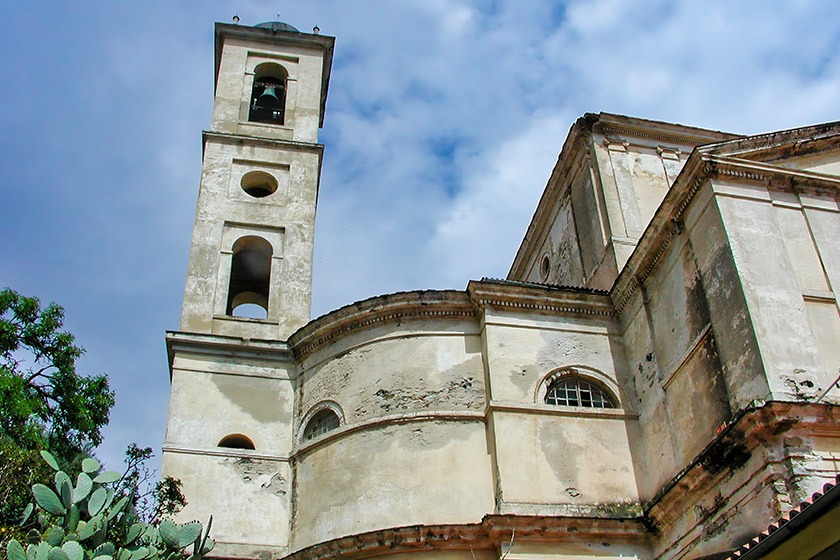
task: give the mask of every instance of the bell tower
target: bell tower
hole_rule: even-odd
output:
[[[303,33],[280,21],[252,27],[226,24],[215,25],[215,98],[210,129],[203,133],[203,165],[179,331],[166,333],[171,385],[162,474],[180,479],[189,502],[178,521],[213,518],[214,556],[233,558],[263,558],[283,556],[289,548],[294,470],[289,462],[293,449],[296,361],[287,341],[290,335],[309,321],[314,225],[323,150],[316,137],[323,120],[334,42],[332,37]]]
[[[203,168],[189,262],[180,331],[227,335],[283,340],[309,320],[315,215],[323,147],[317,143],[317,132],[323,121],[334,38],[300,32],[286,23],[272,22],[252,27],[216,23],[215,34],[215,99],[210,130],[203,132]]]

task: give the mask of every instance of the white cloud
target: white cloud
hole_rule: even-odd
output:
[[[531,118],[526,129],[519,134],[505,141],[489,152],[477,154],[464,162],[465,169],[463,187],[449,209],[437,221],[434,235],[429,241],[426,256],[430,262],[435,264],[436,282],[445,286],[463,288],[466,280],[484,276],[505,277],[526,227],[556,159],[559,145],[567,132],[570,115],[548,114],[538,113]]]

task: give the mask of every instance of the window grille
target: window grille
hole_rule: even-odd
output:
[[[607,392],[598,386],[579,377],[564,377],[553,382],[548,389],[545,399],[546,404],[568,406],[598,408],[615,408],[616,406],[613,400]]]
[[[337,415],[331,409],[326,409],[315,414],[304,429],[303,440],[307,441],[319,436],[334,429],[338,428],[340,421]]]

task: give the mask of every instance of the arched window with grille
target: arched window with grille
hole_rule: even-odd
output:
[[[337,414],[329,408],[325,408],[314,415],[307,423],[303,433],[303,441],[307,441],[315,438],[323,434],[338,428],[340,424],[340,420]]]
[[[545,395],[545,404],[592,408],[616,408],[616,401],[605,388],[594,382],[581,376],[573,374],[567,374],[554,379],[549,385]]]
[[[256,67],[254,73],[254,80],[249,108],[248,121],[284,125],[285,114],[287,73],[283,67],[274,63],[263,63]]]

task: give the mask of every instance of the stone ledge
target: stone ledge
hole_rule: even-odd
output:
[[[327,443],[353,433],[385,425],[395,425],[407,423],[437,421],[464,422],[479,422],[483,424],[485,420],[485,412],[465,410],[457,411],[451,410],[443,411],[425,411],[394,414],[370,419],[356,423],[343,425],[320,436],[303,443],[292,452],[292,457],[308,453]]]
[[[648,540],[648,532],[643,522],[638,519],[570,517],[526,516],[490,514],[485,516],[479,524],[416,525],[382,529],[339,538],[302,548],[286,556],[283,560],[324,560],[331,559],[353,560],[394,553],[448,550],[496,550],[510,541],[512,536],[530,541],[539,541],[565,539],[614,539],[644,541]]]
[[[172,443],[164,442],[161,449],[165,453],[171,453],[197,455],[220,457],[243,458],[287,462],[291,459],[288,454],[262,452],[248,449],[222,448],[200,448],[180,446]]]
[[[635,411],[618,408],[592,408],[564,406],[534,403],[525,403],[506,401],[491,401],[488,407],[488,414],[492,412],[506,412],[534,414],[600,419],[636,420],[640,417]]]

